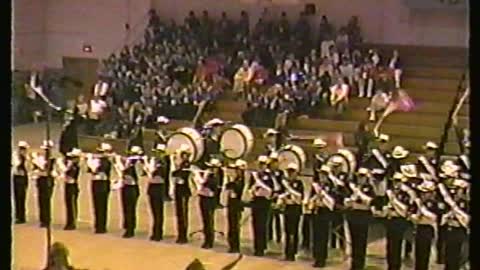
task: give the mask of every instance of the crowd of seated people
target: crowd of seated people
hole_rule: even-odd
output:
[[[295,24],[291,25],[285,12],[278,18],[272,18],[266,10],[250,32],[248,14],[242,10],[240,20],[236,22],[228,18],[225,11],[216,22],[205,10],[199,19],[192,10],[180,26],[173,21],[162,22],[156,13],[152,10],[143,42],[130,48],[126,47],[117,55],[113,54],[103,62],[103,69],[88,106],[87,121],[90,126],[86,130],[98,135],[115,131],[115,136],[122,137],[136,124],[154,126],[153,119],[160,115],[175,119],[191,120],[195,114],[197,106],[203,101],[211,103],[228,89],[248,103],[248,108],[243,115],[244,121],[253,126],[271,126],[279,112],[289,112],[289,116],[319,117],[324,108],[333,107],[339,116],[347,108],[349,99],[355,94],[359,97],[371,97],[379,90],[388,92],[400,87],[401,67],[397,51],[388,62],[374,50],[362,51],[360,45],[362,41],[358,18],[354,17],[337,32],[324,15],[319,28],[318,40],[312,40],[312,31],[303,12]]]

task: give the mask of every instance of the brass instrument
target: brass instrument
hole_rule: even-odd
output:
[[[292,202],[296,204],[302,204],[302,199],[301,201],[302,194],[301,194],[290,186],[290,184],[288,180],[282,180],[282,183],[286,190],[284,193],[279,195],[276,202],[276,207],[279,209],[284,209],[286,205],[290,202]]]
[[[272,194],[272,189],[269,187],[259,178],[258,173],[257,171],[253,171],[252,174],[252,176],[255,182],[254,183],[250,189],[249,191],[252,196],[253,197],[257,195],[256,191],[257,188],[261,188],[260,192],[262,193],[257,194],[259,195],[267,198],[271,198]]]

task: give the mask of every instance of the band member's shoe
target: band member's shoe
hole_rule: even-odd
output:
[[[126,231],[123,235],[122,237],[125,238],[130,238],[134,237],[134,233],[132,232]]]
[[[24,220],[17,219],[15,222],[15,224],[24,224],[27,222]]]
[[[161,236],[156,236],[152,235],[150,238],[151,241],[159,241],[163,240],[163,237]]]
[[[48,225],[46,223],[42,223],[38,226],[40,226],[40,228],[46,228]]]
[[[206,249],[207,249],[211,248],[210,245],[209,245],[205,243],[201,246],[201,248]]]
[[[188,240],[186,239],[177,239],[176,242],[178,244],[184,244],[188,243]]]
[[[265,255],[264,252],[265,251],[255,251],[254,254],[254,256],[261,257],[263,257]]]
[[[228,253],[238,253],[241,252],[237,249],[230,249],[229,248]]]
[[[106,229],[95,229],[95,234],[105,234],[107,232]]]
[[[314,268],[322,268],[326,267],[326,263],[324,262],[315,262],[313,265]]]
[[[285,261],[295,261],[295,257],[293,256],[286,256]]]
[[[66,225],[64,228],[64,230],[75,230],[76,228],[76,226],[74,225]]]

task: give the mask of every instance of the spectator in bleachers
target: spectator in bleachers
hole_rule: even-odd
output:
[[[321,51],[321,57],[329,57],[329,50],[331,46],[335,44],[334,39],[334,31],[333,27],[328,21],[327,17],[324,14],[321,19],[321,22],[319,28],[319,39]]]
[[[348,103],[348,98],[350,90],[350,87],[347,82],[347,78],[344,78],[340,77],[337,81],[337,83],[330,88],[330,105],[335,108],[335,109],[338,114],[342,113],[345,109],[345,108]]]
[[[361,34],[361,30],[359,25],[358,18],[357,16],[352,16],[349,21],[346,27],[346,31],[348,35],[349,39],[349,43],[352,49],[353,48],[357,48],[359,44],[363,42],[363,38]]]
[[[397,89],[401,87],[401,78],[403,66],[402,67],[402,62],[399,56],[399,54],[397,50],[394,50],[393,53],[392,57],[390,60],[388,68],[390,68],[393,72],[394,76],[393,76],[395,85],[395,89],[396,87]]]

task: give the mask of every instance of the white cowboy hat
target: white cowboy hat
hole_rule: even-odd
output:
[[[40,147],[42,149],[48,149],[53,147],[54,145],[53,141],[49,140],[51,141],[47,141],[45,139]]]
[[[315,140],[314,138],[313,145],[313,146],[318,148],[322,148],[328,145],[327,144],[322,138],[316,138]]]
[[[416,187],[419,191],[426,192],[434,191],[436,187],[435,183],[432,181],[423,181],[422,184],[418,185]]]
[[[168,124],[170,121],[167,117],[163,116],[159,116],[156,121],[158,122],[156,123],[163,124]]]
[[[275,135],[279,133],[280,132],[274,129],[270,128],[264,133],[264,137],[270,136],[271,135]]]
[[[223,125],[225,122],[224,121],[218,118],[215,118],[210,120],[204,125],[210,127],[212,126],[221,125]]]
[[[371,171],[367,168],[362,167],[358,169],[357,174],[360,175],[368,175],[370,172]]]
[[[166,149],[166,145],[164,144],[157,144],[155,148],[151,150],[154,151],[165,151]]]
[[[463,143],[464,147],[469,148],[471,147],[471,143],[470,140],[465,140]]]
[[[248,164],[247,163],[245,160],[239,159],[234,163],[235,168],[244,169],[246,169]]]
[[[401,146],[395,146],[392,152],[392,157],[395,159],[401,159],[407,157],[409,153],[409,151],[405,149]]]
[[[279,155],[278,152],[273,152],[269,155],[269,159],[272,160],[277,160],[279,159]]]
[[[331,172],[331,168],[330,167],[326,165],[323,165],[321,166],[319,171],[321,172],[325,172],[329,173]]]
[[[216,158],[212,158],[209,162],[205,162],[205,164],[209,167],[221,167],[222,165],[221,161],[220,160]]]
[[[461,179],[455,179],[452,184],[453,186],[461,188],[465,188],[469,187],[470,183],[468,181]]]
[[[433,141],[429,141],[422,147],[425,149],[431,150],[438,149],[438,145],[434,142]]]
[[[290,170],[299,171],[299,167],[298,164],[294,163],[289,163],[287,167],[287,170]]]
[[[261,163],[266,163],[270,160],[269,159],[268,157],[264,155],[260,155],[259,157],[258,155],[257,161]]]
[[[451,176],[457,172],[458,172],[459,168],[459,167],[454,161],[450,160],[445,160],[447,161],[444,161],[440,168],[443,173],[448,176]]]
[[[130,153],[133,154],[142,154],[143,152],[142,148],[138,146],[132,146],[130,149]]]
[[[395,172],[393,176],[393,180],[399,180],[403,182],[407,180],[406,176],[403,174],[399,172]]]
[[[96,149],[99,151],[110,151],[112,150],[112,146],[110,144],[106,143],[101,143],[99,147]]]
[[[418,176],[417,169],[416,165],[414,164],[410,164],[406,165],[401,165],[400,168],[401,173],[406,177],[413,178]]]
[[[380,134],[378,137],[378,141],[384,142],[388,142],[390,139],[389,135],[385,134]]]
[[[21,148],[28,148],[30,147],[28,143],[24,141],[19,141],[17,146]]]
[[[72,157],[77,157],[81,155],[82,151],[82,150],[77,148],[73,148],[70,152],[66,153],[67,156]]]

